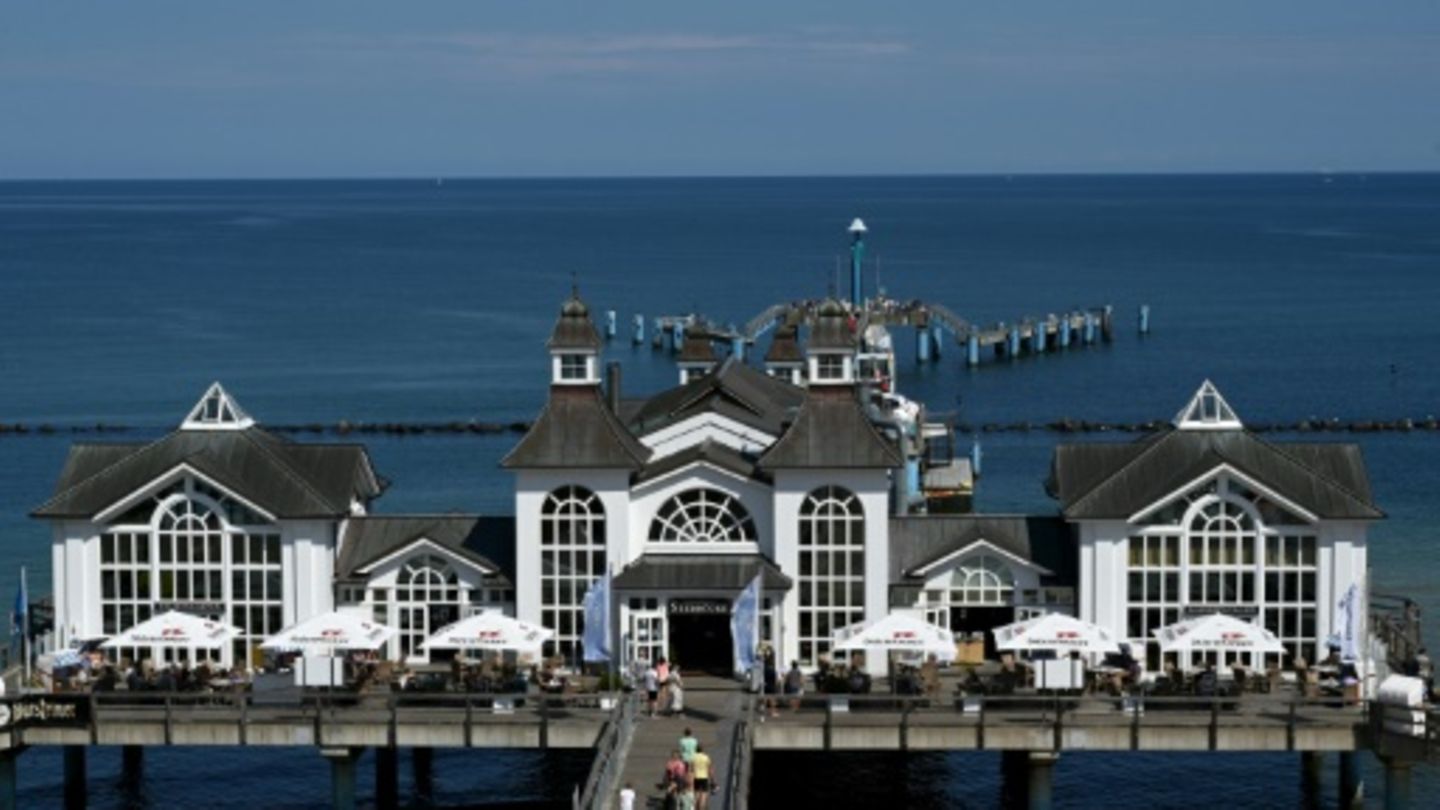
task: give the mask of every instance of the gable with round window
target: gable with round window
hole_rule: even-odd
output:
[[[650,543],[682,545],[694,544],[720,546],[758,542],[755,522],[739,499],[729,494],[711,488],[696,488],[681,492],[664,502],[658,510],[651,524],[648,537]]]

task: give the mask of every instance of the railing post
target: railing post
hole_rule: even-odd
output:
[[[1130,736],[1131,750],[1139,750],[1140,734],[1140,723],[1143,710],[1143,703],[1141,699],[1135,699],[1131,706],[1131,723]]]
[[[1057,752],[1062,749],[1063,733],[1063,724],[1062,720],[1063,706],[1058,692],[1053,695],[1055,718],[1054,716],[1053,737],[1053,749]]]
[[[172,744],[173,738],[173,731],[172,727],[173,723],[172,712],[172,696],[167,693],[164,698],[164,741],[167,746]]]
[[[549,720],[548,699],[543,692],[539,695],[540,705],[540,716],[541,722],[539,736],[539,747],[542,749],[548,749],[548,731]]]
[[[473,747],[473,702],[468,692],[465,699],[465,732],[464,736],[465,742],[465,746],[469,748]]]
[[[236,693],[234,698],[237,702],[239,707],[239,742],[242,746],[248,744],[248,719],[249,695],[242,693]]]
[[[1287,722],[1287,751],[1295,751],[1295,742],[1298,698],[1292,697],[1289,703]]]
[[[976,740],[977,740],[977,750],[984,750],[986,746],[985,732],[986,706],[986,696],[982,694],[978,696],[978,723]],[[962,699],[962,709],[963,707],[963,697]]]
[[[392,692],[387,696],[387,708],[389,712],[389,722],[387,731],[388,741],[388,746],[392,748],[397,747],[398,731],[398,702],[396,693]]]
[[[90,692],[88,696],[88,702],[90,742],[93,745],[98,744],[98,740],[97,715],[98,701],[96,693]]]
[[[1215,697],[1210,697],[1210,704],[1209,745],[1209,750],[1213,751],[1217,749],[1218,743],[1219,700]]]
[[[901,751],[908,751],[908,735],[909,719],[910,713],[914,706],[913,702],[907,700],[902,710],[899,745]]]
[[[829,700],[827,699],[825,705],[825,719],[823,729],[823,750],[830,751],[832,742],[832,720],[833,714]]]

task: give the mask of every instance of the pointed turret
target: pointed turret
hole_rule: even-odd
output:
[[[572,289],[572,294],[562,305],[560,314],[547,345],[552,359],[552,385],[599,385],[598,355],[603,342],[590,317],[588,307],[578,295],[578,290]]]
[[[213,382],[180,425],[180,430],[243,430],[254,425],[254,421],[225,390],[219,382]]]
[[[682,385],[710,373],[719,364],[719,358],[711,341],[700,336],[691,336],[686,339],[677,359],[677,365],[679,369],[679,381]]]
[[[770,376],[789,382],[794,385],[803,385],[804,379],[805,356],[799,345],[797,326],[785,325],[778,328],[764,359],[766,373]]]
[[[1243,430],[1243,424],[1213,383],[1207,379],[1183,409],[1178,413],[1173,422],[1176,428],[1182,430]]]
[[[854,385],[854,360],[858,342],[855,328],[842,304],[833,298],[828,298],[818,307],[814,324],[811,329],[807,350],[808,360],[808,377],[811,385]]]

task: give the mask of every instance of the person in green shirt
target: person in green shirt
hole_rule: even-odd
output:
[[[699,746],[699,741],[694,736],[691,729],[687,727],[679,741],[679,747],[683,761],[685,762],[687,766],[691,766],[695,755]]]

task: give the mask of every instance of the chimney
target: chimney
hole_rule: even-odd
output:
[[[618,414],[620,409],[621,393],[621,382],[622,378],[621,365],[620,361],[612,361],[607,364],[606,373],[606,387],[607,403],[612,412]]]

